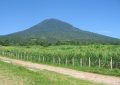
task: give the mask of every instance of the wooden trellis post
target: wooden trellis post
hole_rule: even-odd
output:
[[[22,54],[23,60],[27,59],[26,58],[25,54]]]
[[[24,60],[24,57],[21,53],[21,59]]]
[[[110,64],[112,70],[113,67],[113,61],[111,56],[111,59]]]
[[[89,67],[91,67],[91,58],[89,56]]]
[[[21,53],[22,60],[24,60],[24,55]]]
[[[82,58],[80,58],[80,65],[82,68]]]
[[[74,56],[72,60],[72,64],[74,67]]]
[[[99,69],[101,66],[101,61],[99,57]]]
[[[60,57],[59,56],[59,66],[61,61]]]
[[[66,56],[66,66],[68,62],[67,57]]]

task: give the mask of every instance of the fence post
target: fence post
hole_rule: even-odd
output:
[[[16,54],[18,60],[19,58],[19,57],[17,53]]]
[[[66,56],[66,66],[68,62],[67,57]]]
[[[89,56],[89,67],[91,67],[91,60]]]
[[[74,67],[74,58],[73,56],[72,63]]]
[[[101,61],[99,57],[99,69],[101,66]]]
[[[113,67],[113,61],[111,56],[111,59],[110,64],[112,70]]]
[[[24,60],[24,57],[21,53],[21,59]]]
[[[59,66],[61,61],[60,57],[59,56]]]
[[[40,55],[38,61],[39,63],[40,61]]]
[[[82,58],[80,58],[80,64],[82,68]]]

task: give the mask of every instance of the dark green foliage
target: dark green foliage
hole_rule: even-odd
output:
[[[3,36],[0,37],[0,44],[2,45],[6,44],[4,45],[38,45],[49,46],[51,44],[55,45],[64,44],[72,44],[76,45],[81,44],[87,45],[88,44],[116,44],[116,45],[120,44],[120,40],[115,38],[110,37],[98,34],[86,31],[81,30],[67,23],[54,19],[48,19],[26,30]]]

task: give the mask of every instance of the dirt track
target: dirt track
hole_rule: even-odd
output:
[[[63,74],[71,76],[75,78],[83,79],[86,80],[94,82],[101,83],[108,85],[120,85],[120,77],[107,76],[103,75],[102,75],[91,73],[79,71],[74,70],[60,67],[56,67],[47,65],[39,64],[34,63],[25,61],[18,60],[2,57],[0,57],[0,60],[5,62],[19,65],[30,68],[34,69],[32,68],[36,69],[43,70],[53,71],[54,72]]]

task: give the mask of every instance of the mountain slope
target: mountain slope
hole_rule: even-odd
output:
[[[31,41],[31,40],[34,41],[41,41],[39,42],[43,41],[51,43],[56,43],[58,41],[76,41],[82,43],[110,43],[114,44],[115,43],[120,43],[120,40],[115,38],[110,37],[98,34],[86,31],[81,30],[65,22],[55,19],[47,19],[38,24],[26,30],[19,32],[14,33],[7,35],[3,36],[0,40],[9,40],[9,42],[13,43],[17,43],[25,41],[27,42],[28,40]]]

